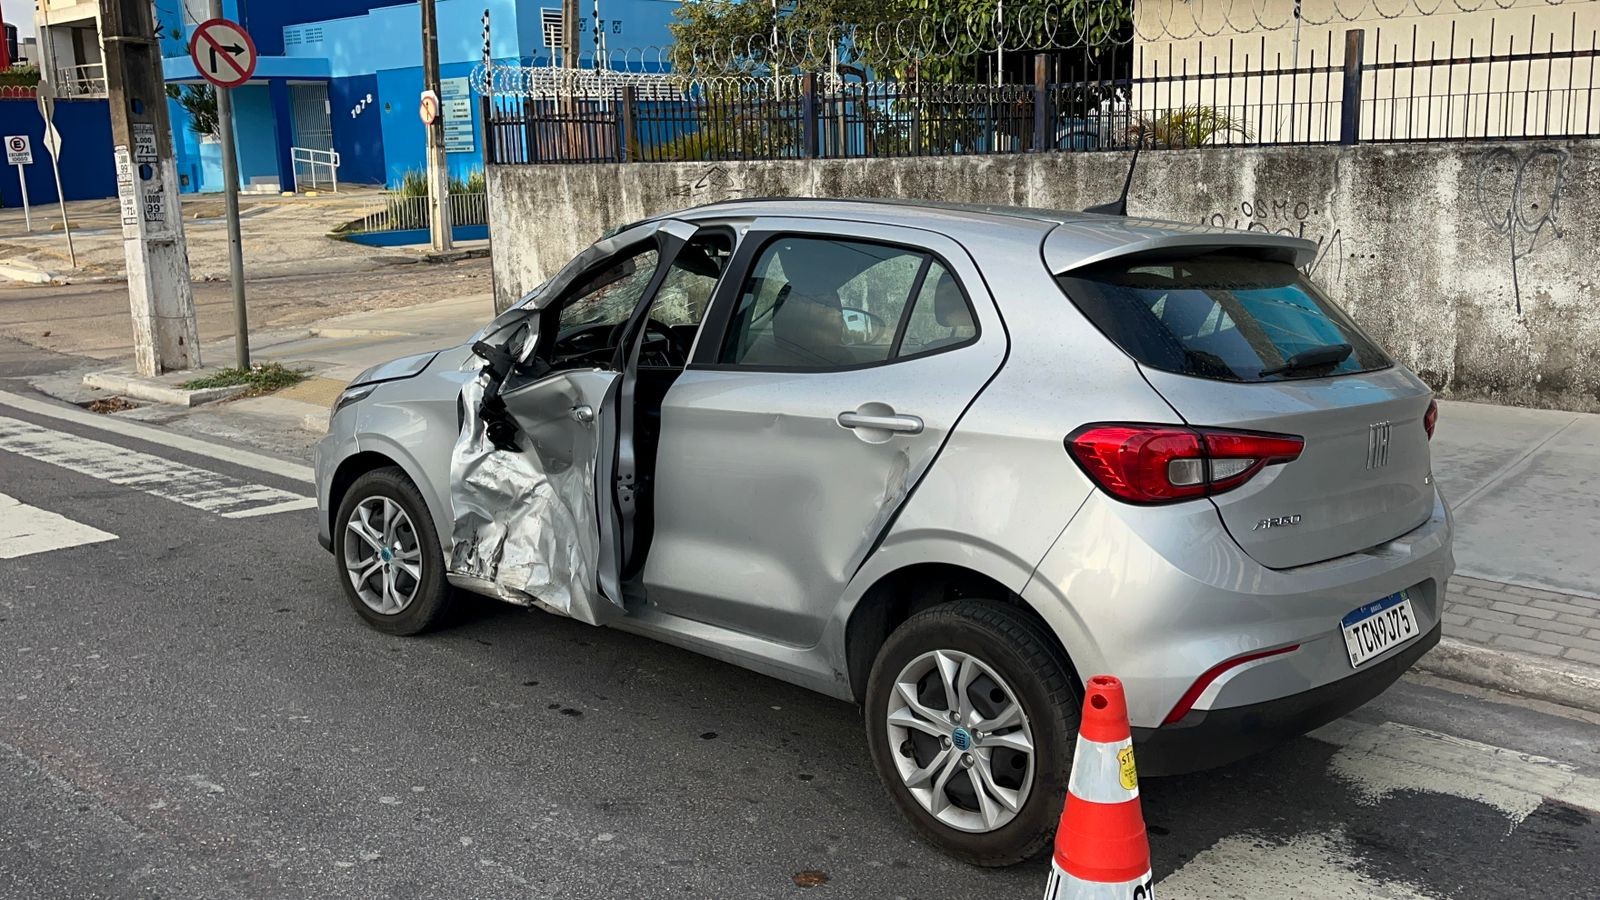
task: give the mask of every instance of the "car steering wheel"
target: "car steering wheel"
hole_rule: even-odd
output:
[[[690,362],[690,354],[676,333],[663,322],[657,322],[653,319],[645,319],[646,340],[638,350],[638,360],[646,365],[662,365],[662,367],[682,367]],[[619,324],[611,337],[613,346],[621,339],[622,328],[627,327],[627,322]],[[651,351],[651,345],[660,343],[665,340],[671,352]],[[659,362],[645,362],[646,357],[659,356]],[[660,340],[650,340],[649,331],[654,331]]]
[[[606,323],[594,323],[576,327],[556,340],[552,354],[558,358],[570,359],[589,355],[615,345],[610,339],[616,326]]]

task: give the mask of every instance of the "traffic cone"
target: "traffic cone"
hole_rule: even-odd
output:
[[[1053,863],[1045,900],[1151,900],[1154,896],[1149,846],[1142,814],[1126,703],[1121,682],[1113,676],[1100,675],[1089,678],[1065,806],[1056,835]]]

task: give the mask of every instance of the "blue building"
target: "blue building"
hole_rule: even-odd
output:
[[[295,147],[340,154],[340,182],[392,185],[425,165],[425,130],[417,113],[423,85],[420,5],[411,0],[224,0],[225,16],[243,24],[257,46],[258,64],[252,81],[234,90],[235,131],[243,190],[288,191],[296,182]],[[482,110],[468,78],[482,58],[482,15],[487,8],[492,19],[492,53],[498,65],[548,66],[560,41],[561,0],[437,0],[438,39],[450,172],[463,179],[483,166]],[[599,0],[600,18],[608,48],[666,46],[671,40],[666,27],[679,0]],[[221,190],[220,148],[213,139],[194,134],[181,102],[172,99],[170,106],[180,178],[185,191]],[[185,0],[155,0],[168,85],[202,83],[186,49],[195,21],[187,16]],[[580,0],[582,64],[592,65],[594,0]],[[312,170],[301,162],[298,176],[307,181]]]

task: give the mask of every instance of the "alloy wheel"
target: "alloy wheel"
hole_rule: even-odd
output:
[[[984,833],[999,829],[1013,820],[1026,803],[1033,780],[1035,761],[1033,732],[1018,695],[994,669],[968,652],[944,649],[921,654],[906,665],[894,681],[885,723],[896,767],[905,786],[922,808],[946,826],[965,832]]]
[[[423,578],[423,561],[421,549],[413,523],[401,505],[387,497],[374,495],[360,502],[352,510],[346,524],[343,559],[345,568],[357,595],[366,606],[381,615],[395,615],[405,610],[416,597]]]

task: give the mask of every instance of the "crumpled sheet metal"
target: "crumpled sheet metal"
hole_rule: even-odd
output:
[[[450,493],[453,517],[451,572],[492,583],[499,598],[520,605],[537,605],[591,624],[598,624],[610,602],[597,594],[599,549],[598,525],[594,520],[594,460],[576,459],[553,468],[543,463],[533,442],[519,434],[520,452],[497,450],[487,439],[479,409],[489,374],[481,373],[464,385],[461,398],[465,414],[462,429],[452,452]]]

